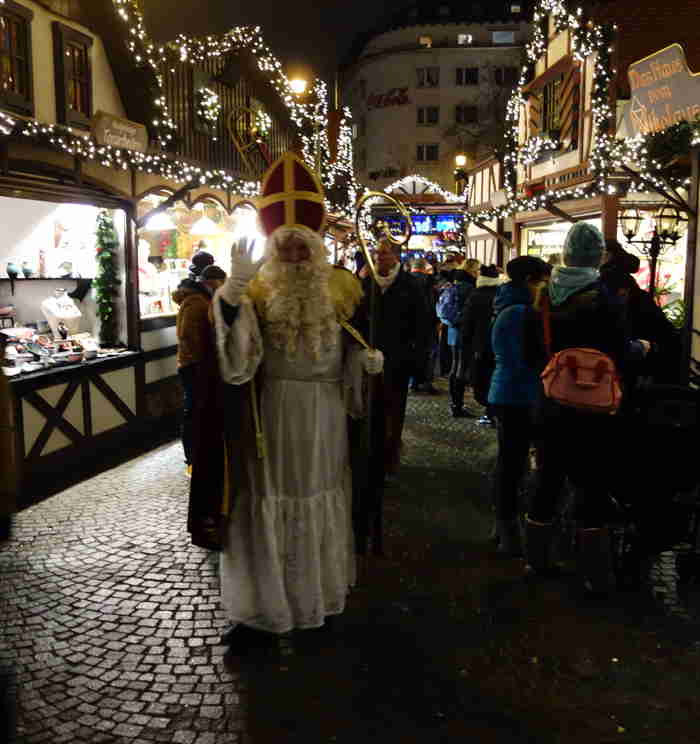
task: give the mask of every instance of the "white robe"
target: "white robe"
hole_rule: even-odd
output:
[[[337,346],[316,362],[301,351],[293,361],[266,343],[251,303],[245,298],[230,330],[217,319],[218,343],[222,375],[227,383],[242,384],[251,379],[264,359],[261,401],[261,422],[266,442],[267,457],[249,465],[252,482],[242,484],[228,525],[226,543],[220,559],[221,601],[230,619],[261,630],[283,633],[295,628],[321,627],[326,616],[343,612],[347,594],[355,579],[355,560],[352,527],[351,484],[343,381],[346,377],[344,355],[351,366],[356,367],[355,354],[345,355],[339,326]]]

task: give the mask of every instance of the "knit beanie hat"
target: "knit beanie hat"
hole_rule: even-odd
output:
[[[576,222],[567,233],[563,248],[563,262],[566,267],[583,267],[598,268],[605,248],[603,235],[596,227],[584,222]]]
[[[214,264],[212,264],[205,267],[202,271],[199,278],[203,281],[208,280],[225,280],[226,276],[225,272],[218,266]]]
[[[547,268],[545,262],[540,258],[533,256],[520,256],[510,260],[506,266],[506,272],[511,281],[518,283],[523,283],[532,277],[538,277],[543,278],[547,276]]]
[[[482,265],[480,268],[480,276],[484,277],[493,278],[499,278],[499,273],[498,268],[493,264],[489,265]]]
[[[193,262],[189,268],[190,273],[195,276],[199,276],[205,267],[214,264],[215,259],[214,259],[213,255],[205,251],[200,250],[193,255],[191,261]]]

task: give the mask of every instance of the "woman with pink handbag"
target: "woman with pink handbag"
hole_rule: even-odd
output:
[[[526,520],[526,555],[529,571],[541,575],[557,573],[551,555],[554,518],[558,500],[567,481],[574,494],[579,570],[588,594],[605,594],[611,589],[612,581],[609,531],[606,525],[611,512],[610,488],[606,481],[607,457],[612,450],[614,413],[620,405],[620,377],[626,361],[645,356],[649,348],[648,341],[631,341],[627,338],[621,304],[600,283],[598,269],[605,247],[603,236],[597,228],[585,222],[578,222],[568,231],[563,250],[563,266],[554,269],[549,286],[549,306],[544,313],[545,340],[549,342],[551,359],[543,374],[544,398],[541,406],[538,481],[530,513]]]

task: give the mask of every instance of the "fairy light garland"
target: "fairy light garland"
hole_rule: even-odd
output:
[[[539,0],[534,10],[532,38],[525,48],[526,63],[522,67],[518,84],[506,106],[506,126],[503,161],[506,204],[501,207],[482,211],[473,216],[478,222],[510,217],[517,212],[537,210],[553,200],[578,199],[609,192],[613,187],[608,183],[612,162],[609,155],[611,137],[609,130],[614,117],[610,101],[610,86],[615,72],[611,64],[612,43],[616,27],[584,23],[582,8],[578,8],[575,13],[569,12],[562,0]],[[536,135],[523,144],[519,144],[521,114],[527,104],[524,88],[533,75],[536,64],[546,51],[548,42],[542,24],[550,16],[557,32],[570,31],[574,59],[580,62],[592,57],[594,66],[591,99],[594,144],[589,160],[594,182],[581,187],[547,190],[539,194],[522,196],[517,193],[518,167],[532,164],[548,152],[555,153],[558,145],[550,136]]]
[[[210,129],[213,140],[217,141],[216,127],[222,112],[222,105],[218,94],[210,88],[206,87],[198,88],[197,95],[196,112],[199,117],[206,125]]]
[[[176,128],[165,98],[164,71],[174,72],[176,63],[202,64],[211,59],[233,53],[250,52],[259,70],[277,92],[287,108],[302,144],[303,157],[310,166],[315,167],[317,157],[320,161],[321,181],[327,189],[341,189],[347,193],[341,204],[327,203],[334,211],[350,216],[355,202],[362,189],[354,176],[352,135],[349,110],[345,109],[341,118],[338,151],[335,161],[331,162],[328,134],[328,93],[326,84],[319,80],[314,81],[310,103],[300,102],[294,93],[280,61],[273,53],[262,38],[259,26],[238,26],[223,34],[196,38],[180,35],[171,43],[157,46],[149,39],[138,0],[113,0],[117,12],[129,29],[128,46],[137,64],[148,67],[152,70],[158,91],[155,103],[161,113],[151,122],[160,146],[166,148],[172,145]],[[264,138],[272,121],[257,122]]]
[[[549,151],[555,151],[559,148],[560,142],[547,135],[536,135],[528,139],[528,140],[523,146],[518,149],[517,160],[518,164],[523,165],[530,165],[536,162]]]
[[[158,175],[168,180],[184,183],[195,182],[213,189],[229,190],[248,197],[253,197],[259,194],[260,182],[241,179],[222,169],[206,169],[180,160],[176,160],[165,154],[159,153],[145,153],[102,145],[98,145],[92,137],[74,134],[70,128],[63,125],[42,123],[33,120],[16,122],[10,134],[29,138],[38,144],[47,146],[83,160],[95,162],[104,167],[120,170],[133,169],[145,173]]]
[[[341,203],[326,202],[333,212],[350,217],[356,201],[364,190],[354,175],[351,115],[348,108],[343,110],[339,128],[337,155],[332,163],[328,133],[328,92],[326,84],[319,80],[314,81],[312,102],[299,103],[279,62],[261,38],[259,27],[237,27],[223,35],[196,39],[180,36],[169,45],[155,45],[148,36],[138,0],[113,0],[115,10],[128,29],[127,45],[135,64],[152,71],[157,92],[154,102],[158,112],[150,127],[159,146],[167,150],[174,142],[176,126],[168,108],[165,92],[164,67],[172,73],[177,62],[200,64],[211,58],[245,50],[251,52],[260,70],[281,96],[299,133],[305,160],[313,167],[318,154],[322,182],[326,189],[345,192]],[[223,169],[208,169],[175,159],[164,153],[145,153],[99,145],[90,136],[74,133],[70,127],[31,120],[20,120],[0,111],[0,135],[20,135],[75,157],[120,170],[132,169],[178,182],[197,182],[203,186],[233,191],[250,198],[259,195],[260,183],[240,178]],[[219,96],[212,89],[205,87],[198,91],[197,113],[213,130],[222,112]],[[265,138],[271,130],[273,120],[264,111],[255,118],[259,137]]]
[[[461,194],[455,194],[444,189],[438,184],[424,177],[417,174],[413,174],[402,178],[392,183],[383,190],[387,193],[392,193],[394,190],[403,188],[413,181],[417,182],[427,187],[430,193],[436,193],[450,203],[466,203],[468,194],[468,188]]]

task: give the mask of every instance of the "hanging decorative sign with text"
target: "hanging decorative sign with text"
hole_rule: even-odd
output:
[[[700,113],[700,73],[690,73],[683,48],[678,44],[673,44],[629,66],[628,73],[631,90],[631,98],[624,115],[623,125],[630,136],[659,132],[681,121],[693,121]]]
[[[98,144],[145,153],[148,149],[149,140],[147,130],[144,125],[99,111],[98,110],[92,121],[92,128],[93,134]]]
[[[383,94],[372,94],[367,97],[367,105],[368,109],[405,105],[410,103],[408,95],[408,87],[403,88],[394,88]]]

